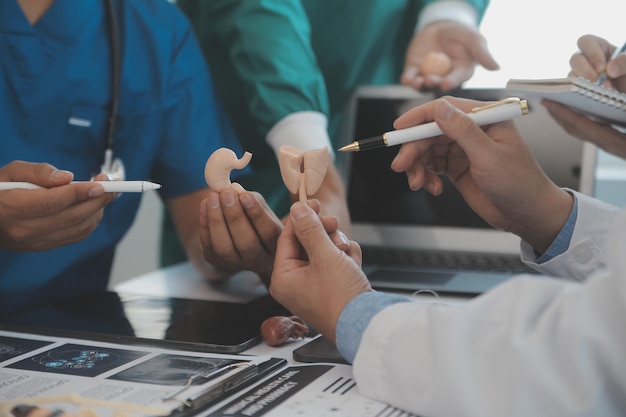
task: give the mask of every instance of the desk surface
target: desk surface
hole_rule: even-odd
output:
[[[242,272],[236,273],[221,282],[209,282],[196,271],[190,263],[185,262],[142,275],[123,282],[113,287],[112,290],[120,292],[136,293],[160,297],[174,297],[245,303],[268,294],[267,290],[256,274],[249,272]],[[245,351],[244,354],[263,355],[268,355],[285,358],[291,363],[300,363],[293,360],[292,354],[293,350],[309,342],[312,338],[307,338],[303,340],[293,340],[280,347],[272,347],[263,342]],[[428,301],[454,303],[464,302],[464,298],[444,297],[435,298],[432,294],[425,292],[413,296],[417,299]],[[220,275],[217,271],[216,277]]]
[[[382,411],[412,416],[385,404],[371,400],[358,394],[358,389],[352,375],[351,366],[335,364],[304,364],[293,359],[293,350],[311,341],[311,337],[301,340],[292,340],[279,347],[272,347],[263,342],[243,352],[242,354],[275,357],[286,359],[290,367],[283,371],[289,374],[301,373],[303,388],[296,389],[294,393],[289,394],[276,405],[255,415],[267,417],[284,416],[320,416],[332,411],[333,416],[338,417],[359,415],[365,417],[380,415]],[[174,297],[245,303],[268,294],[267,290],[255,274],[245,272],[234,274],[225,281],[220,283],[209,282],[193,269],[189,263],[183,263],[152,272],[121,283],[113,287],[113,291],[143,294],[160,297]],[[425,293],[414,296],[424,301],[459,303],[465,299],[445,297],[434,298],[432,294]],[[279,373],[258,384],[258,389],[278,383],[281,378],[285,378],[285,373]],[[335,383],[343,386],[340,394],[335,394],[336,389],[330,389]],[[311,377],[320,369],[328,369],[320,373],[320,377]],[[227,401],[244,401],[236,397]]]

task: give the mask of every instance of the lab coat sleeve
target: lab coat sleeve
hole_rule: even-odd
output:
[[[582,281],[591,276],[593,272],[606,266],[607,261],[608,239],[614,224],[615,218],[620,211],[619,208],[583,194],[569,190],[576,195],[578,207],[578,213],[568,250],[546,262],[539,264],[535,262],[536,255],[532,247],[527,242],[521,242],[521,248],[522,260],[528,265],[549,276]]]
[[[361,393],[420,415],[445,417],[474,416],[478,417],[553,416],[624,416],[626,411],[626,327],[623,323],[626,312],[626,256],[626,218],[623,213],[614,224],[615,231],[608,246],[610,253],[608,268],[600,271],[582,284],[527,276],[518,277],[465,304],[456,305],[411,303],[399,303],[386,308],[373,318],[365,332],[354,362],[354,375]]]

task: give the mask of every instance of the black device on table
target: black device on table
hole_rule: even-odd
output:
[[[155,296],[107,291],[100,291],[76,297],[57,303],[24,312],[14,316],[2,318],[0,328],[34,330],[41,334],[77,337],[103,341],[116,341],[139,344],[165,344],[169,347],[185,350],[189,349],[220,353],[239,353],[261,342],[260,325],[266,318],[277,315],[291,315],[288,311],[268,295],[247,303],[239,303]]]

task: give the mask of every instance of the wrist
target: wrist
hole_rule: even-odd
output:
[[[289,114],[276,123],[267,134],[266,140],[277,156],[281,146],[288,145],[295,147],[303,152],[311,150],[316,150],[327,146],[332,157],[334,158],[334,153],[327,130],[327,117],[322,113],[314,111],[302,111]]]
[[[545,253],[561,231],[570,215],[574,205],[574,197],[567,191],[563,189],[555,187],[548,195],[536,199],[537,204],[534,204],[534,209],[527,214],[511,231],[532,246],[539,255]]]

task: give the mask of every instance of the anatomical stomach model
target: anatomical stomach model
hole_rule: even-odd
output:
[[[243,169],[248,165],[252,157],[251,153],[246,151],[242,157],[238,159],[234,151],[228,148],[219,148],[211,154],[206,163],[204,174],[207,185],[212,189],[219,192],[228,187],[235,186],[236,191],[242,191],[243,187],[236,183],[231,183],[230,178],[230,174],[233,169]]]

